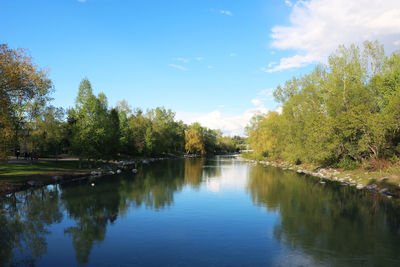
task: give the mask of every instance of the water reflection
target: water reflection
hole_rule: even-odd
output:
[[[185,162],[185,166],[184,179],[185,182],[191,185],[195,188],[198,188],[201,182],[202,177],[203,173],[203,164],[204,166],[206,160],[203,158],[201,158],[197,160],[190,160],[188,158]]]
[[[276,224],[273,232],[275,237],[287,247],[292,250],[300,251],[307,256],[311,256],[317,265],[345,265],[352,266],[357,265],[364,266],[395,265],[400,266],[400,256],[397,251],[400,247],[400,230],[399,226],[400,210],[398,204],[372,198],[364,193],[355,193],[353,188],[337,185],[322,186],[316,179],[306,178],[295,173],[273,168],[266,168],[259,165],[251,169],[248,184],[248,189],[254,202],[270,211],[279,211],[280,221]]]
[[[79,264],[87,263],[90,252],[93,246],[94,242],[102,242],[104,239],[108,223],[113,223],[117,218],[120,211],[120,200],[119,181],[115,184],[108,180],[98,180],[95,187],[87,186],[73,186],[67,185],[62,188],[62,192],[61,199],[68,213],[69,217],[75,221],[76,225],[67,228],[63,231],[72,238],[73,245],[75,249],[76,259]]]
[[[0,200],[0,265],[6,264],[10,266],[35,265],[37,258],[46,253],[47,250],[46,237],[49,233],[48,229],[49,225],[60,222],[63,216],[60,210],[59,193],[56,186],[33,191],[27,191],[12,195]]]
[[[258,264],[295,265],[302,263],[309,265],[350,266],[359,265],[399,265],[400,257],[397,252],[400,247],[400,209],[396,203],[372,198],[366,194],[353,192],[353,188],[320,184],[316,180],[278,169],[250,165],[227,157],[209,159],[192,159],[167,161],[141,166],[138,174],[127,173],[117,176],[104,177],[93,181],[84,180],[35,190],[20,192],[0,199],[0,266],[33,266],[50,253],[47,243],[55,225],[59,226],[68,244],[72,244],[75,255],[75,262],[82,265],[89,263],[95,264],[90,254],[100,256],[94,252],[97,244],[104,244],[113,226],[125,234],[129,231],[120,219],[131,215],[134,223],[141,218],[135,216],[140,212],[142,217],[160,215],[157,222],[143,220],[135,226],[146,231],[156,231],[152,245],[140,247],[148,235],[132,236],[138,239],[125,241],[124,245],[139,244],[134,248],[138,255],[142,252],[150,255],[167,251],[165,245],[171,245],[169,252],[180,251],[175,256],[178,263],[197,254],[206,266],[208,258],[215,258],[214,263],[244,265],[251,260]],[[122,240],[116,238],[112,243],[117,251]],[[233,257],[232,251],[252,256],[248,258],[244,256]],[[215,245],[207,255],[207,248],[211,248],[210,241]],[[163,226],[172,230],[170,234],[165,232]],[[175,217],[171,220],[169,211],[173,211]],[[271,240],[266,240],[262,235],[271,236]],[[160,251],[153,250],[154,246],[160,247]],[[205,255],[194,253],[202,250]],[[254,204],[267,212],[261,212]],[[146,223],[151,223],[150,228],[146,228]],[[220,255],[215,252],[218,247]]]
[[[166,161],[147,166],[141,166],[139,173],[135,175],[128,173],[120,176],[104,177],[94,181],[95,186],[91,186],[92,181],[81,181],[63,184],[59,186],[51,186],[37,190],[24,191],[0,199],[0,265],[18,266],[23,265],[35,265],[36,261],[47,252],[46,235],[50,234],[48,226],[63,221],[63,210],[67,213],[69,218],[74,221],[74,225],[66,228],[64,231],[72,240],[76,255],[76,259],[79,264],[87,264],[93,245],[97,242],[102,242],[105,238],[107,226],[114,223],[119,216],[124,216],[130,207],[138,208],[143,206],[157,210],[173,204],[173,197],[175,192],[180,191],[185,184],[196,186],[200,185],[205,159],[187,159],[183,161]]]

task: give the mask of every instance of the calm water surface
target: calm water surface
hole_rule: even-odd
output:
[[[369,196],[365,193],[353,193],[354,189],[336,184],[323,185],[313,178],[274,168],[242,162],[232,157],[217,157],[208,159],[188,159],[164,161],[141,167],[138,174],[127,173],[119,176],[105,177],[92,181],[82,181],[17,193],[0,199],[0,266],[158,266],[400,266],[400,210],[397,204]]]

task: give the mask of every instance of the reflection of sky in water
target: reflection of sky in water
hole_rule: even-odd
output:
[[[220,166],[204,166],[207,168],[220,168],[221,172],[220,176],[216,177],[212,177],[204,178],[204,182],[206,190],[216,193],[221,191],[228,190],[244,190],[248,179],[248,175],[249,167],[248,165],[240,164],[235,164],[233,169],[232,165],[228,167]]]
[[[61,186],[53,186],[19,194],[17,205],[23,207],[17,217],[22,223],[21,227],[0,227],[0,231],[12,229],[22,229],[21,236],[26,237],[27,245],[44,245],[35,259],[39,266],[76,266],[79,253],[80,262],[90,266],[188,266],[362,266],[369,262],[373,267],[383,263],[387,266],[398,264],[398,225],[389,220],[397,213],[387,213],[389,206],[380,209],[378,204],[374,203],[375,210],[371,211],[371,202],[363,197],[347,192],[348,188],[323,186],[311,179],[298,178],[297,174],[272,168],[266,168],[226,158],[218,158],[213,160],[198,159],[170,161],[148,166],[135,175],[104,177],[97,180],[93,188],[88,180]],[[52,220],[53,212],[62,214],[60,221]],[[14,247],[14,258],[20,255]],[[48,210],[50,203],[56,204]]]

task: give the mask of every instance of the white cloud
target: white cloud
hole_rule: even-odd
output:
[[[181,120],[188,124],[198,122],[202,125],[212,129],[220,129],[224,134],[232,136],[237,135],[244,135],[244,128],[249,124],[250,120],[254,115],[259,114],[267,114],[270,110],[264,106],[264,102],[269,99],[271,99],[274,90],[273,88],[269,88],[259,91],[257,94],[251,101],[251,102],[255,107],[247,109],[241,114],[234,116],[225,115],[221,110],[215,110],[211,112],[207,113],[179,112],[176,113],[177,120]],[[281,113],[281,107],[278,107],[274,110]],[[219,105],[218,108],[221,109],[227,106],[224,105]]]
[[[241,189],[245,187],[247,183],[247,176],[248,168],[221,168],[221,174],[216,177],[209,177],[205,178],[205,185],[207,190],[216,193],[234,189]],[[232,179],[233,176],[236,179]]]
[[[272,66],[277,64],[277,63],[273,61],[274,62],[270,62],[268,65],[268,68],[271,68]]]
[[[267,88],[269,89],[265,89],[259,92],[258,95],[263,96],[272,96],[273,94],[274,89],[272,88]]]
[[[230,53],[229,56],[232,57],[236,56],[238,54],[234,53]]]
[[[189,61],[189,59],[181,57],[177,58],[175,58],[176,61],[180,61],[184,63],[188,63]]]
[[[293,6],[292,2],[289,0],[285,0],[285,2],[286,6],[291,7]]]
[[[392,43],[396,46],[399,46],[400,44],[400,40],[397,40]]]
[[[195,58],[197,61],[201,61],[205,59],[202,57],[197,57]]]
[[[169,66],[180,70],[184,71],[188,70],[186,68],[180,65],[173,64],[169,64]]]
[[[260,107],[258,106],[263,106],[265,101],[271,99],[273,94],[273,89],[271,88],[267,89],[265,89],[259,92],[255,98],[251,100],[252,104],[255,106]]]
[[[232,11],[226,10],[221,10],[220,13],[223,14],[230,16],[232,16],[234,15],[230,12]]]
[[[386,49],[390,51],[394,49],[395,43],[399,39],[400,33],[400,0],[387,0],[383,2],[380,0],[354,0],[350,1],[346,0],[311,0],[307,1],[299,1],[294,5],[290,15],[290,26],[275,26],[272,30],[272,40],[271,47],[282,50],[291,50],[297,53],[293,56],[281,58],[280,63],[276,66],[267,70],[267,72],[273,72],[293,68],[302,67],[312,63],[325,61],[328,55],[330,54],[341,44],[348,45],[352,43],[360,43],[366,40],[377,40],[384,44]]]
[[[257,98],[255,98],[251,100],[252,104],[256,106],[260,106],[262,103],[261,99]]]
[[[215,67],[216,66],[212,66],[210,65],[206,67],[209,69],[214,69]]]
[[[300,56],[302,55],[295,55],[295,56],[284,58],[281,59],[279,65],[273,68],[261,68],[261,70],[265,72],[270,73],[282,70],[295,68],[302,67],[314,62],[323,60],[324,57],[320,57],[319,59],[320,60],[314,59],[312,55]]]
[[[212,129],[220,129],[223,133],[231,136],[236,135],[244,135],[244,129],[248,124],[251,118],[256,114],[266,114],[269,110],[261,104],[260,106],[253,108],[245,110],[242,114],[235,116],[230,116],[224,115],[221,111],[217,110],[207,113],[176,112],[176,118],[183,121],[188,124],[198,122],[202,125]]]

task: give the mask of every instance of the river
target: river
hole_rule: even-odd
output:
[[[130,173],[49,186],[5,196],[0,199],[0,266],[330,266],[400,266],[400,209],[397,201],[390,201],[338,184],[321,184],[317,179],[298,174],[292,171],[243,162],[233,157],[223,157],[167,160],[141,166],[137,174]]]

